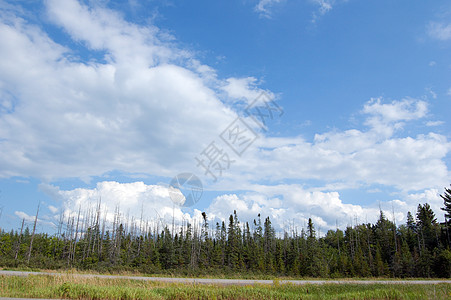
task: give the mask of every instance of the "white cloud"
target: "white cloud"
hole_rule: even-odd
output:
[[[227,194],[216,197],[206,210],[209,218],[215,222],[225,221],[227,224],[228,216],[236,210],[240,221],[252,223],[260,213],[262,218],[269,216],[273,225],[279,233],[284,230],[288,232],[294,229],[300,233],[301,229],[306,226],[308,218],[312,218],[316,228],[321,230],[323,234],[329,229],[335,229],[336,225],[343,229],[348,225],[365,222],[376,222],[379,216],[379,208],[378,203],[371,203],[365,206],[353,204],[347,204],[342,201],[338,192],[307,191],[298,185],[285,185],[267,186],[260,185],[252,187],[257,191],[241,194]],[[391,219],[393,206],[397,222],[404,222],[407,211],[415,209],[416,202],[409,205],[403,201],[395,200],[388,203],[384,203],[382,209],[387,217]]]
[[[317,11],[313,12],[312,17],[312,23],[316,23],[321,17],[332,10],[339,0],[308,0],[318,7]],[[340,2],[345,2],[348,0],[344,0]]]
[[[379,99],[369,101],[364,107],[363,112],[367,117],[365,123],[370,127],[366,130],[351,129],[344,131],[335,130],[316,135],[311,143],[301,137],[291,138],[271,138],[262,136],[246,152],[244,158],[234,164],[233,171],[225,175],[225,179],[218,188],[231,190],[238,189],[246,190],[250,183],[268,180],[275,182],[287,179],[309,180],[313,179],[333,185],[338,183],[341,188],[357,188],[362,185],[380,184],[393,187],[405,191],[436,187],[445,184],[448,179],[448,169],[444,159],[451,149],[451,145],[445,136],[433,133],[420,134],[416,136],[394,137],[395,131],[403,127],[405,122],[419,120],[427,115],[427,106],[424,101],[411,99],[386,103]]]
[[[442,121],[428,121],[427,123],[426,121],[426,126],[430,127],[443,125],[446,122]]]
[[[48,208],[51,212],[55,214],[56,213],[57,213],[59,209],[56,207],[52,205],[49,205]]]
[[[401,129],[406,121],[416,120],[425,117],[428,111],[427,102],[421,100],[411,99],[405,99],[397,101],[393,101],[390,103],[382,103],[380,98],[373,98],[364,105],[363,112],[364,113],[369,115],[366,121],[366,125],[370,126],[377,133],[387,138],[391,136],[395,130]]]
[[[418,119],[424,117],[428,110],[427,108],[427,104],[425,101],[412,99],[404,99],[400,101],[393,101],[387,104],[381,102],[382,98],[379,98],[370,100],[364,107],[363,112],[370,115],[380,118],[385,122],[394,122],[408,120],[413,120]]]
[[[359,205],[343,203],[337,192],[331,192],[307,191],[298,185],[284,185],[270,186],[258,185],[253,187],[255,191],[241,194],[226,194],[216,197],[205,211],[212,227],[215,222],[226,221],[235,209],[242,223],[246,221],[252,223],[259,213],[264,218],[269,215],[275,228],[279,231],[288,230],[289,224],[294,223],[299,231],[308,218],[312,218],[316,226],[322,228],[323,232],[338,225],[344,227],[356,218],[365,218],[369,221],[376,221],[378,213],[378,208],[370,207],[365,208]],[[99,182],[95,188],[91,189],[78,188],[71,190],[61,190],[57,187],[49,185],[42,190],[54,190],[51,196],[61,201],[65,220],[69,217],[77,218],[79,210],[82,220],[88,216],[95,214],[97,205],[101,199],[101,216],[107,218],[107,229],[110,229],[115,217],[116,208],[120,213],[120,223],[131,225],[133,220],[136,225],[140,226],[141,214],[143,218],[143,224],[147,223],[151,230],[165,226],[171,227],[173,217],[176,228],[184,222],[198,223],[201,219],[201,212],[197,210],[186,212],[182,211],[178,206],[174,206],[169,197],[167,188],[156,185],[147,185],[141,182],[121,183],[112,181],[108,182]],[[26,221],[33,221],[34,217],[21,212],[16,212],[17,217],[26,217]],[[52,211],[55,225],[60,217],[56,211]]]
[[[336,1],[334,0],[310,0],[314,3],[318,6],[319,6],[319,12],[322,16],[323,15],[331,10],[332,10],[333,6],[334,5]]]
[[[316,22],[320,17],[331,11],[336,4],[338,0],[307,0],[317,7],[317,11],[313,13],[313,17],[312,22]],[[272,14],[272,10],[275,5],[279,4],[283,0],[260,0],[254,8],[257,13],[262,17],[271,18]],[[347,0],[344,0],[340,2],[347,2]]]
[[[399,198],[388,201],[368,203],[364,205],[344,203],[338,192],[326,192],[306,190],[299,185],[279,185],[271,186],[257,185],[253,186],[254,192],[239,194],[227,194],[216,197],[206,211],[210,219],[217,221],[227,221],[230,214],[236,209],[240,221],[252,223],[260,213],[263,218],[269,216],[275,229],[280,232],[284,230],[290,232],[294,224],[297,228],[298,232],[306,226],[308,218],[312,218],[317,229],[321,228],[323,234],[329,229],[335,229],[337,224],[342,229],[349,225],[369,222],[375,223],[379,217],[379,212],[381,208],[387,218],[399,224],[405,224],[407,212],[412,212],[415,216],[418,204],[429,203],[439,220],[443,219],[440,208],[443,204],[437,189],[428,189],[418,193],[400,193]]]
[[[259,84],[256,78],[252,77],[246,77],[244,78],[229,78],[225,80],[221,89],[227,93],[227,97],[233,102],[243,101],[247,104],[250,104],[254,101],[264,92],[270,99],[274,99],[275,95],[270,91],[259,88],[258,87]]]
[[[376,183],[395,187],[405,190],[416,190],[443,183],[447,175],[447,166],[442,160],[450,150],[450,146],[445,137],[432,134],[410,138],[389,139],[381,141],[377,141],[373,132],[357,132],[349,131],[344,133],[331,134],[324,140],[313,144],[307,143],[302,143],[291,146],[280,147],[272,151],[262,151],[262,160],[265,159],[265,163],[257,168],[262,172],[266,170],[272,170],[271,174],[263,173],[275,179],[283,178],[316,179],[326,181],[340,181],[352,186],[356,183],[372,184]]]
[[[445,24],[447,23],[437,22],[431,22],[427,27],[427,31],[430,37],[436,39],[444,41],[451,39],[451,23]]]
[[[263,220],[267,215],[278,232],[294,230],[293,224],[299,232],[307,222],[308,218],[312,218],[317,229],[321,228],[322,234],[338,225],[341,229],[352,224],[366,222],[376,222],[379,216],[379,205],[388,218],[392,220],[394,211],[397,224],[404,223],[407,210],[415,214],[418,204],[430,203],[440,220],[439,208],[442,202],[437,189],[428,189],[420,193],[402,194],[401,198],[386,202],[370,203],[364,205],[344,203],[338,192],[327,192],[308,190],[297,184],[287,185],[283,184],[270,186],[266,185],[253,185],[251,191],[238,194],[234,193],[217,196],[205,210],[212,229],[215,222],[228,221],[228,217],[235,209],[242,224],[247,221],[252,225],[253,221],[260,213]],[[47,185],[42,189],[55,191],[49,195],[62,202],[64,218],[72,217],[77,218],[79,210],[82,218],[95,213],[98,204],[101,198],[101,216],[107,219],[107,229],[110,229],[115,217],[116,209],[120,211],[120,222],[131,226],[133,221],[136,226],[147,225],[152,231],[167,225],[170,229],[173,221],[177,229],[184,222],[198,223],[202,220],[201,211],[194,209],[189,212],[181,210],[178,206],[174,206],[169,197],[167,188],[159,185],[147,185],[142,182],[124,183],[110,182],[99,182],[95,188],[91,189],[78,188],[71,190],[61,190],[56,186]],[[17,216],[26,218],[27,222],[34,221],[34,217],[21,212],[16,212]],[[52,211],[55,224],[60,218],[56,211]],[[141,215],[143,220],[141,225]]]
[[[14,214],[16,216],[20,219],[25,221],[25,226],[27,226],[31,225],[31,229],[32,228],[35,221],[35,219],[36,221],[36,223],[38,230],[44,226],[49,226],[54,227],[54,223],[50,221],[45,220],[46,216],[42,217],[44,218],[39,217],[37,220],[35,215],[29,215],[26,213],[22,211],[15,211]],[[43,213],[41,211],[40,215]]]
[[[0,38],[8,43],[0,43],[0,146],[0,177],[27,176],[51,179],[72,177],[87,178],[114,170],[172,177],[181,171],[201,172],[195,166],[194,157],[235,119],[236,114],[218,99],[224,92],[231,101],[253,101],[262,91],[254,77],[218,79],[214,69],[199,62],[188,52],[175,46],[172,39],[155,27],[144,27],[129,23],[114,11],[95,6],[91,8],[72,0],[64,1],[48,0],[46,4],[50,20],[68,33],[70,38],[102,57],[83,63],[75,51],[58,44],[37,26],[29,23],[14,14],[2,17],[0,24]],[[405,193],[440,187],[447,184],[448,169],[443,159],[449,153],[451,146],[446,137],[433,133],[401,137],[393,135],[407,123],[425,118],[429,110],[424,100],[406,99],[386,103],[379,97],[366,103],[362,112],[366,117],[366,129],[337,130],[316,134],[312,142],[300,137],[270,137],[262,135],[231,168],[217,185],[208,188],[230,190],[232,194],[218,197],[209,208],[209,213],[220,218],[233,211],[233,207],[242,208],[243,217],[254,218],[258,210],[275,218],[280,226],[291,217],[301,222],[310,216],[321,226],[333,226],[333,218],[346,220],[354,215],[374,214],[374,209],[343,203],[337,192],[324,192],[327,188],[336,190],[378,184],[397,188]],[[172,217],[172,205],[164,187],[136,183],[99,182],[95,189],[79,189],[64,191],[50,185],[40,186],[43,191],[57,199],[62,199],[66,210],[73,213],[80,207],[87,209],[101,197],[111,215],[117,203],[122,210],[139,217],[142,202],[150,208],[146,212],[148,218],[155,218],[155,208],[165,220]],[[255,186],[255,182],[263,180],[280,182],[287,179],[320,181],[316,190],[306,191],[298,186],[280,185],[276,187]],[[334,2],[317,1],[324,12],[332,9]],[[186,214],[176,208],[176,220],[195,217]],[[254,191],[236,195],[236,190]],[[401,207],[403,203],[393,202]]]
[[[261,17],[271,18],[271,8],[276,4],[280,3],[282,1],[280,0],[259,0],[258,4],[254,8],[256,12],[258,12]]]
[[[153,26],[141,27],[127,22],[115,11],[99,7],[89,8],[74,0],[58,1],[60,0],[46,0],[47,12],[52,21],[61,26],[70,34],[73,39],[78,40],[86,44],[91,50],[108,50],[107,58],[124,67],[127,65],[131,67],[150,67],[176,59],[189,54],[176,49],[172,49],[166,44],[164,38],[167,36],[162,36],[158,28]]]
[[[27,222],[34,222],[35,218],[35,216],[31,216],[22,211],[15,211],[14,214],[21,219],[23,219]]]
[[[201,220],[199,211],[195,210],[190,213],[183,212],[178,206],[174,204],[169,196],[169,192],[167,188],[159,185],[147,185],[142,182],[120,183],[113,181],[104,181],[97,183],[96,187],[91,189],[83,188],[79,188],[71,190],[61,190],[56,186],[45,184],[41,185],[43,191],[47,192],[49,196],[61,202],[65,219],[70,216],[77,218],[79,210],[82,218],[95,213],[98,203],[101,202],[101,211],[102,217],[105,217],[109,227],[113,222],[115,217],[116,209],[119,209],[121,222],[131,224],[132,218],[136,223],[140,221],[142,216],[143,224],[148,221],[150,225],[160,227],[171,224],[174,217],[174,223],[178,226],[184,221],[196,222]],[[60,217],[53,210],[55,223]]]
[[[190,69],[194,62],[186,51],[179,49],[163,38],[156,27],[143,27],[126,22],[116,13],[105,8],[97,7],[90,8],[75,1],[50,1],[46,2],[50,21],[54,22],[68,32],[71,38],[104,55],[104,60],[81,62],[73,51],[58,44],[37,26],[29,24],[19,17],[14,16],[0,23],[0,39],[9,42],[0,44],[0,87],[1,95],[7,95],[0,104],[0,162],[2,166],[0,177],[21,176],[31,176],[43,178],[80,177],[87,178],[113,170],[117,170],[173,176],[177,171],[193,168],[193,157],[235,117],[235,113],[222,104],[208,83],[214,77],[208,67],[197,64],[195,69]]]
[[[443,207],[443,200],[440,196],[439,189],[427,189],[417,193],[413,193],[406,196],[406,201],[409,205],[409,210],[412,214],[416,214],[417,208],[419,204],[423,204],[428,203],[431,207],[435,214],[438,220],[444,220],[443,211],[439,208]]]

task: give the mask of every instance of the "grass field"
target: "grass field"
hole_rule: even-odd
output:
[[[0,270],[11,271],[39,272],[46,273],[77,274],[94,274],[118,276],[131,276],[154,277],[167,277],[171,278],[175,277],[184,278],[203,278],[236,279],[263,280],[343,280],[364,281],[373,280],[396,281],[401,279],[405,281],[428,280],[446,280],[446,278],[428,278],[416,277],[406,278],[384,277],[336,277],[326,278],[290,276],[277,276],[265,274],[249,273],[242,273],[244,272],[223,274],[224,273],[201,273],[199,274],[174,272],[156,273],[149,274],[136,271],[110,271],[100,272],[93,270],[81,270],[73,268],[71,269],[44,269],[23,267],[9,268],[0,267]]]
[[[367,285],[343,284],[305,285],[301,286],[277,284],[273,285],[237,286],[199,285],[183,284],[174,284],[133,280],[117,279],[106,279],[75,277],[69,275],[49,276],[41,275],[24,277],[0,276],[0,297],[60,298],[75,299],[451,299],[451,284],[423,285],[393,285],[373,284]]]

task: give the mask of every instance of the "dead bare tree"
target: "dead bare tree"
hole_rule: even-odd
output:
[[[107,214],[107,210],[105,209],[104,215],[102,220],[102,224],[101,237],[102,239],[99,245],[99,249],[98,252],[99,258],[102,254],[103,246],[105,234],[105,230]]]
[[[19,250],[20,250],[21,243],[23,230],[24,226],[25,218],[23,218],[21,228],[20,235],[19,235],[17,243],[15,249],[15,262],[17,262]]]
[[[74,242],[73,239],[73,231],[74,221],[74,217],[69,217],[68,222],[68,233],[69,245],[69,249],[67,257],[67,264],[69,265],[71,260],[72,254],[72,250]]]
[[[35,234],[36,226],[38,218],[39,211],[40,207],[40,202],[39,202],[35,218],[32,234],[29,248],[28,253],[27,263],[28,265],[31,257],[32,248]]]
[[[70,250],[70,253],[68,262],[68,264],[70,259],[70,262],[73,262],[75,258],[76,249],[78,241],[79,226],[81,211],[81,206],[79,206],[79,209],[77,217],[77,221],[75,229],[75,234],[73,238],[73,242],[71,243],[72,247]],[[71,231],[72,229],[73,223],[71,226]],[[72,233],[71,235],[71,242],[72,240]]]

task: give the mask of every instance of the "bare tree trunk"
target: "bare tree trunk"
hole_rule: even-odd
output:
[[[141,247],[141,243],[142,239],[141,238],[143,235],[143,202],[142,204],[141,213],[139,226],[138,243],[137,256],[141,255],[140,254]]]
[[[27,263],[28,265],[31,257],[32,248],[35,234],[36,226],[38,218],[39,211],[40,207],[40,201],[38,205],[38,206],[34,223],[30,245],[28,253]]]
[[[61,237],[62,233],[62,229],[64,216],[63,210],[61,208],[60,215],[58,224],[58,228],[57,235],[59,237]]]
[[[105,226],[107,214],[107,210],[105,210],[104,215],[102,222],[101,240],[99,246],[99,253],[98,251],[99,258],[101,257],[102,253],[104,240],[105,230]]]
[[[95,251],[96,243],[97,245],[99,250],[100,238],[100,217],[101,209],[100,211],[101,203],[101,198],[100,198],[98,203],[95,216],[95,220],[93,228],[93,240],[92,253],[93,253],[97,252]]]
[[[22,236],[24,224],[25,218],[23,218],[22,222],[21,229],[18,242],[17,243],[15,251],[15,262],[16,262],[18,258],[18,254],[20,249]]]
[[[76,252],[76,248],[78,240],[79,225],[81,210],[81,206],[79,206],[78,216],[77,217],[77,221],[76,225],[75,234],[71,259],[72,263],[74,261]]]
[[[73,231],[74,221],[74,217],[70,218],[69,218],[68,222],[69,229],[69,235],[68,233],[69,239],[69,252],[67,258],[67,263],[69,266],[71,259],[72,255],[73,241]]]
[[[92,229],[90,227],[91,212],[90,207],[87,212],[86,212],[84,224],[84,237],[85,243],[83,253],[83,260],[87,258],[89,255],[90,246],[91,238],[91,233]]]

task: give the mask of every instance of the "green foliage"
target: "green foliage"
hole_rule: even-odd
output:
[[[445,216],[447,219],[451,219],[451,189],[449,188],[445,188],[445,190],[444,195],[440,195],[441,197],[444,201],[444,206],[445,207],[441,208],[444,212],[445,210]]]
[[[58,269],[73,268],[106,272],[135,271],[143,273],[176,274],[198,276],[203,274],[253,276],[334,277],[450,277],[451,256],[445,233],[446,228],[438,223],[428,203],[418,206],[416,221],[410,212],[407,216],[407,224],[397,227],[381,213],[376,224],[363,224],[347,227],[345,231],[330,229],[324,237],[317,236],[313,222],[310,218],[306,230],[302,229],[300,234],[294,231],[278,236],[268,216],[262,221],[259,214],[252,226],[240,223],[237,212],[230,215],[227,227],[225,222],[218,223],[212,232],[206,213],[201,214],[203,218],[201,226],[186,224],[176,233],[165,227],[161,231],[147,232],[129,228],[118,222],[109,230],[100,229],[98,220],[75,237],[74,228],[54,237],[44,233],[36,234],[29,264],[26,257],[31,239],[29,230],[25,229],[23,233],[13,232],[0,232],[0,267],[25,267],[48,269]]]

